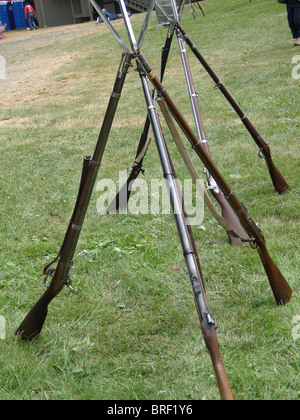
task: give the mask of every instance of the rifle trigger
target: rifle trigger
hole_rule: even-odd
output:
[[[69,274],[67,277],[67,281],[66,279],[65,284],[69,289],[69,290],[75,293],[77,293],[77,289],[76,289],[71,286],[72,282],[72,280]],[[71,260],[70,267],[70,269],[74,269],[74,260]]]
[[[48,279],[48,277],[53,277],[53,275],[55,271],[55,269],[53,268],[46,270],[45,273],[46,275],[44,279],[44,283],[48,289],[48,287],[49,287],[51,283]]]
[[[68,276],[66,283],[65,283],[68,288],[71,292],[77,293],[78,290],[74,288],[71,286],[72,282],[72,280],[70,276]]]
[[[259,149],[258,154],[259,158],[264,159],[265,158],[264,154],[264,150],[263,149]]]

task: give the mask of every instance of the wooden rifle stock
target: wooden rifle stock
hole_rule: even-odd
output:
[[[138,67],[142,83],[147,106],[159,155],[165,178],[169,186],[169,192],[175,220],[187,268],[191,282],[194,295],[195,303],[205,341],[210,354],[217,378],[221,396],[224,399],[232,400],[233,397],[221,355],[218,342],[217,336],[215,332],[216,326],[210,312],[205,291],[204,283],[198,254],[190,225],[184,208],[184,204],[181,192],[178,185],[176,175],[161,128],[149,87],[147,83],[146,76],[138,62]]]
[[[267,250],[263,234],[248,214],[244,206],[238,199],[210,157],[201,145],[197,137],[182,115],[169,95],[165,87],[160,83],[148,62],[140,52],[138,57],[141,64],[152,83],[155,87],[158,93],[166,102],[174,118],[196,151],[200,158],[220,187],[226,199],[238,217],[243,227],[250,237],[255,239],[255,244],[269,280],[276,301],[278,305],[286,304],[290,299],[292,294],[292,290],[283,276],[269,255]]]
[[[267,164],[272,181],[275,188],[278,194],[282,195],[290,191],[290,188],[283,176],[273,162],[271,154],[269,145],[261,138],[260,139],[260,144],[259,148],[260,152],[265,159]],[[246,121],[245,124],[246,126]]]
[[[287,303],[290,299],[292,295],[292,291],[290,287],[280,271],[272,259],[271,259],[264,242],[262,242],[258,247],[258,252],[260,256],[262,262],[265,268],[266,273],[267,273],[272,290],[278,305],[283,305]]]
[[[238,115],[257,145],[260,153],[266,161],[269,171],[274,187],[278,194],[283,194],[290,190],[290,187],[275,165],[272,159],[269,145],[263,140],[261,135],[260,135],[247,116],[229,92],[223,83],[210,66],[201,54],[195,45],[191,40],[180,23],[177,23],[177,27],[186,42],[196,57],[216,84],[216,87],[219,88],[222,93],[231,105]]]

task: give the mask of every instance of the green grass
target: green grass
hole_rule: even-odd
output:
[[[1,106],[0,127],[1,162],[0,181],[0,315],[6,318],[6,339],[0,341],[0,400],[145,399],[219,399],[218,387],[200,329],[187,272],[172,215],[136,215],[100,216],[95,209],[99,192],[94,192],[75,256],[75,269],[71,274],[78,293],[73,295],[65,288],[50,306],[49,314],[39,340],[29,344],[16,339],[13,333],[31,307],[44,292],[41,275],[43,266],[57,254],[72,212],[80,178],[83,156],[93,152],[121,55],[120,49],[108,31],[90,23],[86,33],[40,45],[26,46],[26,51],[7,50],[6,57],[9,68],[15,69],[19,63],[37,64],[32,73],[43,63],[48,72],[36,79],[32,90],[24,89],[22,81],[12,101],[8,94]],[[265,235],[270,253],[294,290],[293,300],[286,307],[277,307],[257,253],[246,245],[236,248],[228,246],[226,235],[206,210],[204,229],[194,228],[210,307],[219,327],[218,334],[223,358],[235,398],[249,400],[299,400],[299,342],[292,337],[293,319],[299,312],[299,181],[299,81],[291,78],[293,50],[284,8],[270,0],[250,3],[246,0],[211,0],[204,3],[206,18],[194,20],[186,7],[182,22],[187,32],[270,145],[275,163],[288,181],[293,192],[281,197],[275,194],[265,163],[257,157],[256,146],[226,101],[191,54],[190,58],[208,140],[214,160]],[[128,76],[99,177],[118,179],[118,171],[126,169],[132,161],[145,117],[145,106],[137,73],[132,69]],[[165,78],[166,87],[188,119],[192,121],[176,40],[173,45]],[[154,15],[145,38],[143,51],[156,70],[166,32],[157,28]],[[160,177],[160,164],[154,143],[145,158],[145,181]],[[172,144],[168,142],[178,175],[185,177],[187,172]],[[141,28],[144,15],[131,17],[135,28]],[[122,22],[116,22],[116,28],[125,39],[125,32]],[[191,156],[201,172],[201,166],[196,156]],[[54,66],[49,73],[46,63]]]

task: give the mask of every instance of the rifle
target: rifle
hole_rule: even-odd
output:
[[[289,285],[269,255],[263,233],[249,215],[244,205],[238,199],[234,192],[230,187],[208,154],[201,145],[197,137],[182,115],[169,95],[166,88],[159,81],[149,63],[140,51],[137,58],[158,93],[166,102],[172,115],[183,132],[200,158],[220,187],[229,204],[235,212],[239,219],[243,227],[250,238],[254,238],[252,245],[258,252],[268,278],[276,301],[278,305],[284,305],[291,299],[292,291]]]
[[[220,352],[216,331],[216,326],[211,314],[208,304],[197,250],[192,232],[185,211],[182,196],[178,186],[177,179],[163,135],[151,94],[144,71],[139,62],[137,62],[139,72],[143,87],[145,98],[152,127],[165,178],[169,186],[169,193],[177,228],[183,251],[193,290],[195,303],[204,339],[210,354],[218,383],[222,400],[233,400],[233,396]]]
[[[215,82],[216,86],[222,93],[236,112],[259,148],[259,155],[265,159],[274,187],[278,194],[283,194],[290,190],[290,188],[288,184],[273,162],[269,145],[265,142],[260,134],[256,129],[247,116],[229,92],[222,81],[216,74],[201,54],[186,32],[181,24],[177,22],[177,28],[195,56]]]
[[[74,210],[60,251],[57,258],[45,267],[44,272],[47,276],[53,276],[52,280],[44,294],[31,310],[16,331],[15,334],[20,336],[24,340],[32,340],[38,337],[41,331],[48,313],[48,306],[53,299],[58,295],[65,285],[70,286],[70,279],[69,272],[73,264],[73,258],[93,189],[102,159],[105,148],[125,80],[132,57],[130,53],[122,55],[122,59],[117,74],[113,90],[109,102],[93,157],[85,157],[83,167],[78,195]],[[59,257],[59,261],[55,270],[49,268]]]
[[[133,51],[132,54],[110,24],[106,22],[125,52],[122,58],[93,157],[85,157],[78,196],[75,207],[59,256],[59,261],[55,271],[49,270],[49,264],[45,271],[53,273],[53,278],[47,290],[29,313],[16,332],[23,340],[31,340],[39,336],[48,312],[48,305],[64,286],[70,284],[69,271],[72,265],[72,261],[98,171],[104,152],[126,76],[132,57],[136,59],[137,67],[141,79],[149,118],[153,131],[164,175],[168,183],[171,203],[181,244],[193,291],[196,306],[204,338],[212,360],[222,398],[229,400],[233,399],[224,365],[222,359],[216,334],[216,325],[213,319],[208,305],[200,262],[191,228],[186,215],[180,190],[177,184],[175,171],[171,161],[147,81],[146,76],[150,79],[156,89],[165,101],[175,119],[222,190],[225,197],[238,216],[244,229],[249,235],[254,237],[254,244],[257,248],[268,275],[276,299],[278,304],[284,304],[289,300],[292,292],[282,275],[271,259],[266,248],[262,232],[257,227],[222,176],[205,150],[201,146],[198,139],[180,113],[137,46],[126,8],[124,0],[120,0],[124,21]],[[94,0],[90,0],[93,5],[97,6]]]

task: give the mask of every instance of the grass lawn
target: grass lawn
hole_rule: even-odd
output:
[[[105,26],[91,23],[33,31],[10,31],[0,43],[0,54],[6,59],[7,81],[0,80],[0,151],[0,315],[6,321],[6,334],[0,340],[0,400],[73,400],[77,399],[150,400],[195,400],[220,398],[210,358],[202,336],[173,215],[99,215],[96,208],[99,191],[94,191],[75,256],[75,268],[71,274],[77,293],[70,293],[66,287],[49,307],[49,312],[40,340],[27,344],[14,337],[14,332],[29,310],[44,292],[42,269],[59,251],[74,205],[80,179],[83,157],[93,152],[121,57],[121,49]],[[274,161],[293,190],[282,197],[275,193],[266,165],[257,155],[256,145],[230,106],[192,55],[190,59],[207,136],[214,161],[264,233],[269,251],[294,291],[292,301],[284,307],[277,307],[259,257],[249,246],[231,247],[223,230],[206,210],[203,225],[193,227],[198,249],[211,311],[219,327],[217,332],[223,358],[235,398],[243,400],[299,400],[299,262],[300,182],[299,159],[299,81],[291,76],[296,55],[283,6],[272,0],[249,1],[245,0],[210,0],[203,3],[206,18],[197,10],[198,19],[194,20],[187,6],[181,22],[196,45],[270,145]],[[132,67],[128,75],[99,176],[118,181],[119,170],[126,170],[132,162],[145,118],[146,110],[138,75]],[[187,119],[193,121],[177,44],[174,38],[164,83]],[[167,29],[157,29],[157,20],[154,14],[144,40],[143,52],[156,70]],[[144,161],[146,182],[162,177],[156,146],[152,144]],[[163,122],[165,134],[177,173],[180,178],[189,176]],[[133,15],[131,20],[138,33],[145,15]],[[113,24],[122,37],[127,38],[123,22],[119,20]],[[195,154],[193,160],[202,175],[203,166]]]

